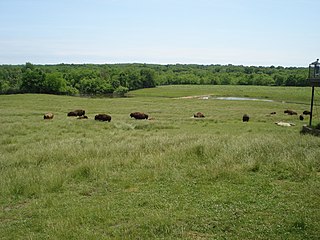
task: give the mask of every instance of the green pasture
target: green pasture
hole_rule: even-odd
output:
[[[191,96],[204,96],[209,95],[215,97],[228,97],[232,96],[241,97],[247,97],[265,99],[270,99],[276,101],[281,101],[294,102],[305,103],[310,104],[311,94],[311,88],[307,87],[281,87],[259,86],[250,86],[228,85],[221,85],[217,86],[209,85],[182,85],[178,86],[174,85],[170,85],[168,86],[161,86],[154,88],[132,91],[129,94],[129,96],[144,97],[166,97],[171,98]]]
[[[308,116],[301,122],[298,117],[304,110],[309,110],[311,88],[236,86],[164,86],[130,92],[128,98],[91,98],[34,94],[0,95],[0,239],[320,239],[320,138],[309,135],[300,135],[302,125],[308,124]],[[67,112],[75,109],[85,109],[89,119],[83,120],[67,117]],[[215,99],[229,96],[253,98],[273,101],[232,101]],[[143,111],[149,115],[150,120],[133,120],[128,115],[135,111]],[[96,122],[93,117],[99,113],[106,113],[112,116],[111,122]],[[294,123],[293,127],[282,127],[275,125],[279,121]],[[287,109],[298,111],[298,116],[288,116],[282,112]],[[54,112],[53,120],[42,120],[45,112]],[[316,104],[314,122],[320,122],[320,110]],[[205,119],[193,119],[193,114],[199,111],[205,114]],[[245,113],[250,115],[250,121],[244,124],[241,117]],[[316,92],[316,103],[320,102],[319,94]]]

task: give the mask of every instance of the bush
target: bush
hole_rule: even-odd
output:
[[[78,95],[79,94],[79,90],[78,89],[71,86],[67,86],[66,89],[66,93],[69,95]]]
[[[130,90],[126,87],[120,86],[112,93],[115,95],[119,96],[123,96]]]

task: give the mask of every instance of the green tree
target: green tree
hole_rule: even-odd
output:
[[[7,81],[0,79],[0,93],[7,93],[10,89],[10,83]]]
[[[134,90],[137,89],[142,88],[142,84],[139,73],[137,71],[133,70],[132,70],[128,72],[128,85],[130,90]]]
[[[116,89],[121,85],[121,83],[119,79],[119,78],[114,77],[114,78],[111,79],[110,82],[113,88]]]
[[[129,77],[127,72],[121,71],[118,76],[118,81],[120,82],[120,86],[128,87],[129,83]]]
[[[229,74],[226,74],[224,73],[220,75],[221,83],[223,85],[229,85],[231,82],[231,78]]]
[[[274,78],[275,85],[280,86],[284,85],[286,80],[285,76],[281,74],[276,74],[272,77]]]
[[[111,84],[99,78],[95,78],[91,79],[89,78],[85,78],[80,81],[80,92],[83,94],[108,94],[113,93],[114,90]]]
[[[57,72],[52,72],[54,73],[47,73],[45,76],[44,87],[44,91],[47,93],[52,93],[56,94],[59,93],[63,93],[67,92],[67,88],[66,80],[63,78],[61,73]]]
[[[151,69],[141,69],[140,72],[141,84],[143,85],[140,87],[145,88],[151,88],[156,86],[155,75],[155,71]]]
[[[296,76],[294,75],[289,75],[286,80],[285,83],[286,86],[296,86]]]
[[[23,74],[22,77],[22,83],[21,88],[23,92],[36,93],[40,93],[44,92],[45,87],[45,74],[42,70],[37,68],[33,70],[31,68],[27,68]]]
[[[33,64],[29,62],[26,62],[25,67],[25,69],[29,69],[34,70],[34,68],[35,68]]]
[[[274,85],[274,79],[270,76],[266,74],[253,74],[253,85],[265,85],[263,86],[270,85]]]

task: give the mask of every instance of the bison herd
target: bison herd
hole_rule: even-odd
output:
[[[85,110],[79,109],[72,111],[67,113],[67,116],[70,117],[77,117],[77,119],[88,119],[88,116],[85,115]],[[98,114],[96,115],[95,115],[94,119],[98,121],[105,121],[110,122],[111,120],[111,116],[107,114]],[[130,114],[131,119],[132,118],[139,119],[148,119],[148,115],[142,112],[134,112]],[[44,119],[53,119],[54,115],[54,114],[50,112],[45,114],[44,115]]]
[[[88,118],[85,114],[85,110],[79,109],[66,113],[68,117],[77,117],[77,119],[88,119]],[[149,118],[148,114],[146,114],[142,112],[133,112],[129,114],[131,118],[142,120],[143,119],[148,119],[150,120],[155,118]],[[96,114],[94,118],[95,120],[100,121],[110,122],[111,120],[111,116],[107,114]],[[300,121],[304,120],[304,115],[311,115],[310,111],[305,110],[299,117]],[[298,113],[295,111],[288,109],[284,111],[285,114],[290,115],[298,115]],[[54,114],[50,112],[45,114],[44,114],[43,118],[46,119],[53,119],[54,115]],[[195,113],[194,112],[193,118],[203,118],[205,117],[203,113],[199,112]],[[249,122],[250,118],[248,114],[244,114],[242,117],[242,121],[245,122]],[[274,115],[277,113],[275,112],[271,112],[270,115]]]
[[[303,121],[304,119],[304,115],[311,115],[311,112],[306,110],[300,115],[299,116],[299,120]],[[299,114],[295,111],[288,109],[283,111],[285,112],[284,113],[288,115],[297,115]],[[244,122],[248,122],[250,118],[248,114],[244,114],[242,120]],[[270,115],[274,115],[277,113],[275,112],[271,112]],[[292,124],[291,125],[292,127]]]

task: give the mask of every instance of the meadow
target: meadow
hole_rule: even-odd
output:
[[[308,124],[308,116],[301,122],[297,116],[284,115],[283,111],[289,108],[301,113],[305,110],[309,110],[311,89],[307,87],[267,87],[245,86],[183,86],[166,86],[129,92],[129,98],[91,98],[37,94],[0,95],[0,102],[0,239],[320,239],[320,137],[299,134],[303,124]],[[66,113],[75,109],[85,109],[89,119],[83,120],[67,117]],[[254,98],[273,101],[232,101],[215,99],[228,96]],[[136,120],[129,117],[130,112],[141,111],[149,114],[152,120]],[[112,116],[111,123],[93,121],[96,113],[106,113]],[[294,123],[293,127],[281,127],[276,125],[277,120]],[[54,112],[53,120],[42,120],[45,112]],[[202,119],[193,119],[193,113],[201,111],[206,117]],[[250,114],[250,121],[243,124],[241,116],[245,113]],[[314,120],[320,122],[319,109],[316,105]],[[209,96],[207,98],[190,96]],[[275,111],[275,115],[268,114]]]

